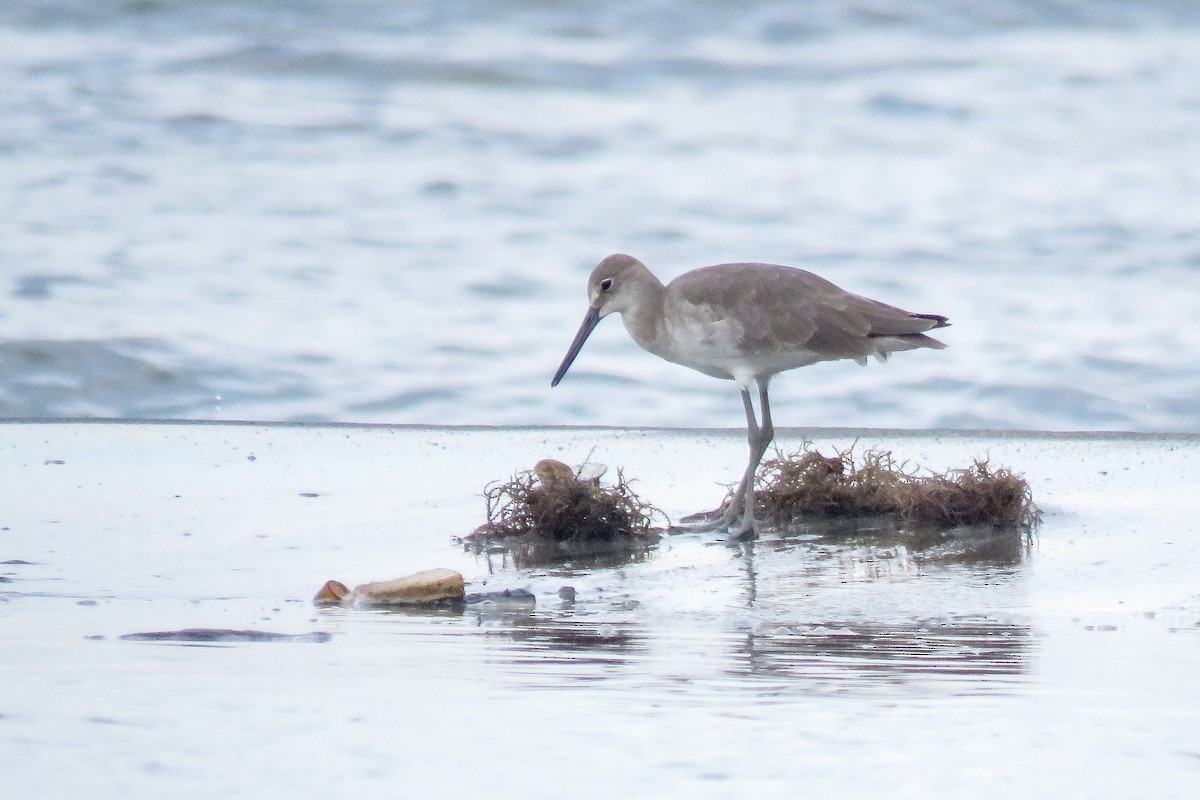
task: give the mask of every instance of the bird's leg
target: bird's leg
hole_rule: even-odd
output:
[[[747,466],[737,490],[731,498],[724,520],[728,528],[729,539],[731,542],[753,533],[753,480],[757,465],[756,453],[759,446],[761,430],[755,415],[751,398],[748,390],[743,389],[742,393],[744,406],[747,418],[747,437],[749,449],[749,458]]]
[[[757,454],[753,459],[755,473],[774,436],[774,431],[769,404],[768,389],[769,377],[758,380],[762,421],[760,430]]]
[[[748,390],[742,389],[742,398],[747,420],[747,439],[749,450],[749,457],[746,469],[738,486],[722,509],[703,515],[708,518],[698,524],[686,526],[689,531],[727,530],[732,543],[754,532],[754,486],[757,469],[774,436],[769,404],[767,379],[760,379],[758,383],[762,420],[761,426],[754,411],[752,399]]]
[[[723,519],[724,525],[737,538],[752,531],[752,513],[746,513],[747,508],[752,509],[753,474],[756,466],[754,454],[757,447],[760,430],[749,391],[744,388],[741,393],[747,420],[747,438],[750,455],[750,461],[738,487],[731,497]],[[751,506],[746,506],[747,492],[748,488],[750,492]],[[750,518],[750,525],[746,525],[747,518]],[[733,525],[738,522],[736,530]]]
[[[749,456],[747,467],[737,491],[732,499],[726,513],[728,520],[730,541],[736,541],[754,531],[754,492],[755,476],[759,465],[774,436],[774,431],[770,413],[768,393],[768,378],[758,379],[760,403],[762,420],[761,426],[756,419],[748,390],[743,390],[743,401],[747,417]],[[740,519],[735,527],[733,523],[737,516],[736,509],[741,511]]]
[[[691,519],[700,518],[699,522],[687,525],[685,530],[692,531],[732,530],[735,524],[744,518],[743,510],[748,485],[753,492],[753,473],[756,468],[757,461],[755,453],[759,443],[760,430],[748,390],[742,389],[742,397],[747,419],[747,435],[751,459],[751,470],[744,474],[736,490],[729,497],[728,502],[714,511],[696,515]],[[753,528],[741,531],[740,537]]]

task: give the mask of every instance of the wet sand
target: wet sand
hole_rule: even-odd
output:
[[[0,424],[0,704],[0,773],[11,791],[49,796],[144,797],[470,794],[539,797],[783,795],[928,796],[1194,796],[1200,789],[1200,551],[1194,494],[1200,474],[1200,437],[855,430],[782,430],[780,446],[881,447],[931,469],[965,466],[981,455],[1026,474],[1045,518],[1032,537],[971,531],[940,541],[814,525],[731,548],[709,533],[669,537],[645,559],[606,568],[566,564],[517,570],[504,555],[474,556],[452,542],[483,522],[483,486],[547,457],[623,468],[639,493],[674,517],[714,506],[745,457],[741,431],[92,423]],[[431,566],[460,570],[471,592],[529,589],[537,605],[492,603],[414,613],[312,607],[311,596],[327,578],[353,583],[394,578]],[[189,630],[230,631],[238,636],[129,640],[123,635]]]

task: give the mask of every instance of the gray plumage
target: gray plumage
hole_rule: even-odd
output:
[[[940,349],[946,346],[924,332],[949,325],[946,316],[914,313],[848,292],[809,271],[780,265],[756,263],[721,264],[692,270],[664,285],[637,259],[621,253],[607,256],[591,273],[588,283],[589,311],[551,383],[557,386],[599,320],[611,313],[619,313],[628,332],[641,347],[663,358],[714,377],[735,380],[742,391],[750,438],[751,460],[740,487],[719,525],[731,525],[742,504],[752,503],[752,477],[773,435],[766,385],[775,373],[823,361],[849,359],[865,364],[870,356],[884,361],[892,352],[922,348]],[[748,390],[758,384],[763,424],[757,422]],[[742,535],[754,527],[749,505],[733,535]]]

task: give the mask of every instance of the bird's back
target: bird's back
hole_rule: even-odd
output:
[[[819,361],[849,358],[864,363],[869,355],[884,358],[893,351],[920,348],[941,348],[945,346],[923,332],[949,324],[944,316],[912,313],[844,290],[812,272],[780,265],[753,263],[733,263],[700,268],[681,275],[667,285],[663,308],[668,327],[691,328],[690,336],[695,339],[697,327],[709,332],[711,346],[722,351],[728,361],[732,350],[757,366],[755,372],[771,373]]]

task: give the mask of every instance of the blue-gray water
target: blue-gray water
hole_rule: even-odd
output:
[[[764,260],[806,266],[849,289],[918,311],[950,315],[946,352],[899,353],[888,365],[821,364],[777,379],[773,395],[777,424],[1200,431],[1200,345],[1191,333],[1200,290],[1200,6],[1190,2],[683,2],[153,2],[7,0],[0,13],[0,417],[87,416],[513,424],[741,425],[734,388],[639,352],[616,321],[605,322],[557,390],[547,384],[583,313],[586,272],[609,251],[633,252],[665,278],[719,260]]]

